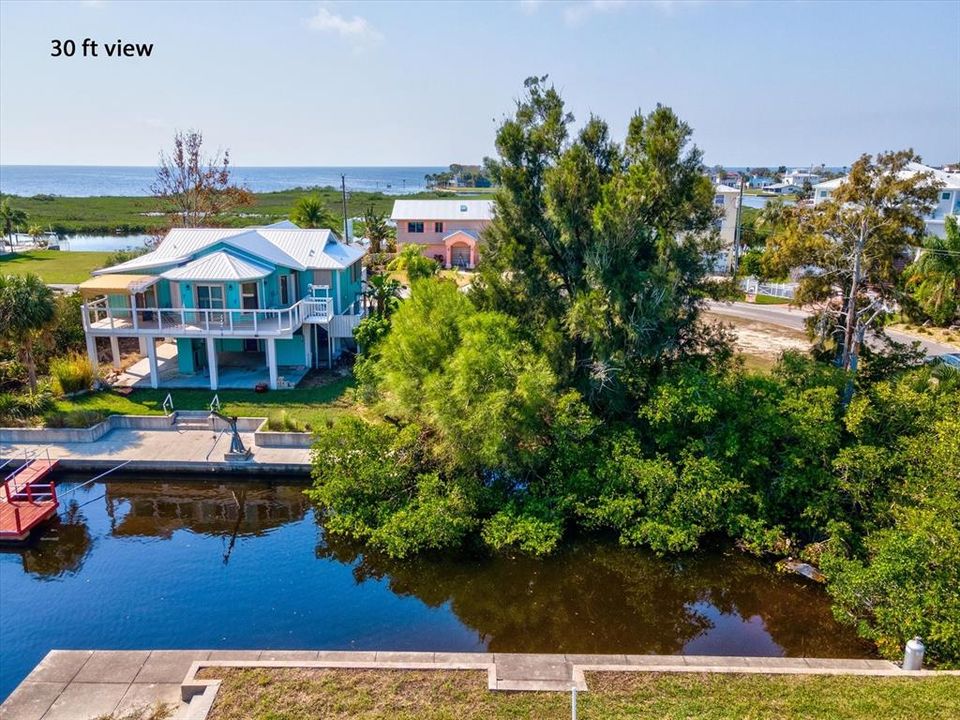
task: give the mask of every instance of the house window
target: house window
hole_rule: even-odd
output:
[[[950,192],[943,192],[940,199],[949,201],[950,199]]]
[[[443,222],[435,222],[434,225],[434,232],[438,233],[442,233],[444,230],[444,226]]]
[[[828,193],[825,191],[821,190],[819,193],[819,197],[822,198],[826,198]]]
[[[224,289],[222,285],[196,285],[197,307],[201,309],[224,309]]]
[[[287,275],[280,275],[279,279],[280,285],[280,304],[285,307],[290,304],[290,277]]]
[[[424,224],[421,220],[421,222],[408,222],[407,229],[409,233],[424,233]]]
[[[724,200],[722,195],[716,195],[714,199],[714,204],[717,205],[722,205],[724,204]]]
[[[356,262],[350,266],[350,277],[351,283],[355,284],[359,282],[361,278],[361,262]]]

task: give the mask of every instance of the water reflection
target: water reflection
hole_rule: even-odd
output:
[[[547,559],[523,557],[425,558],[399,562],[365,552],[362,546],[329,538],[317,548],[317,555],[353,564],[356,581],[384,580],[395,594],[415,597],[435,609],[448,604],[462,622],[476,629],[492,651],[515,652],[633,653],[853,657],[869,654],[869,647],[833,619],[824,592],[803,579],[780,575],[765,564],[734,550],[668,558],[594,539],[574,542]]]
[[[222,562],[228,562],[239,537],[259,536],[283,525],[303,519],[309,505],[300,487],[241,484],[226,485],[110,483],[105,494],[108,515],[111,519],[111,534],[118,537],[132,536],[169,538],[178,530],[184,529],[203,535],[224,537],[228,540]],[[123,509],[118,518],[118,506]]]
[[[201,534],[217,536],[253,536],[262,534],[285,524],[302,520],[309,505],[300,487],[235,484],[203,484],[120,482],[108,484],[105,496],[108,514],[115,520],[111,530],[115,536],[144,536],[169,538],[175,531],[184,529]]]
[[[196,609],[196,598],[217,596],[216,616],[195,616],[196,627],[214,631],[226,621],[246,643],[263,630],[265,647],[279,641],[305,647],[355,646],[388,649],[474,649],[478,646],[501,652],[659,653],[860,657],[872,651],[847,628],[836,625],[823,590],[800,578],[778,574],[767,564],[732,550],[666,558],[594,538],[579,538],[548,559],[477,553],[399,561],[371,553],[360,544],[325,537],[300,486],[241,483],[126,481],[85,487],[41,536],[20,551],[24,573],[39,579],[63,578],[100,585],[98,611],[137,593],[139,587],[161,588],[165,601]],[[7,575],[7,597],[15,585],[24,598],[44,602],[48,597]],[[82,586],[65,586],[62,598],[77,602]],[[160,605],[153,625],[176,621]],[[168,638],[172,646],[186,646],[187,635]],[[272,609],[268,618],[260,611],[264,601]],[[96,633],[97,623],[91,620],[88,633]],[[141,564],[149,563],[150,573],[142,574]],[[95,634],[87,645],[99,644]]]
[[[79,572],[92,545],[92,541],[88,527],[81,514],[79,505],[75,501],[68,504],[59,516],[50,521],[42,534],[32,537],[28,543],[16,550],[20,555],[24,571],[43,579],[52,579]]]

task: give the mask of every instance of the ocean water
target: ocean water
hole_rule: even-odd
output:
[[[29,197],[34,195],[45,194],[73,197],[106,196],[142,196],[151,194],[148,188],[155,178],[155,166],[46,166],[0,165],[0,193]],[[387,167],[233,167],[232,172],[238,182],[254,192],[269,192],[301,187],[340,187],[341,175],[345,175],[348,189],[358,191],[379,191],[389,194],[402,194],[425,190],[425,175],[440,172],[446,167],[391,166]]]

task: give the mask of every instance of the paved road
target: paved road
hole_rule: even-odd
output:
[[[796,330],[805,330],[804,320],[811,315],[808,311],[787,306],[769,305],[758,305],[740,302],[728,303],[710,302],[708,311],[717,315],[726,315],[761,322],[778,325]],[[915,340],[918,340],[929,356],[935,356],[959,352],[957,347],[920,338],[891,330],[886,332],[895,342],[909,344]]]

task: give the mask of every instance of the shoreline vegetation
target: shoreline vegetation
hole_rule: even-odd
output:
[[[45,231],[69,235],[78,234],[127,235],[159,233],[169,228],[169,216],[164,213],[162,202],[151,196],[106,196],[72,197],[49,195],[35,195],[30,197],[2,194],[0,199],[6,199],[17,208],[26,212],[31,225],[38,225]],[[298,187],[280,191],[252,194],[254,203],[236,211],[220,214],[217,224],[229,227],[241,227],[253,224],[268,224],[289,218],[298,200],[305,196],[318,196],[327,210],[342,224],[343,214],[341,189],[329,187]],[[491,188],[464,188],[457,190],[433,190],[401,195],[364,191],[349,191],[348,211],[352,217],[362,216],[372,205],[375,212],[389,215],[395,199],[445,199],[452,197],[468,199],[490,198]]]

